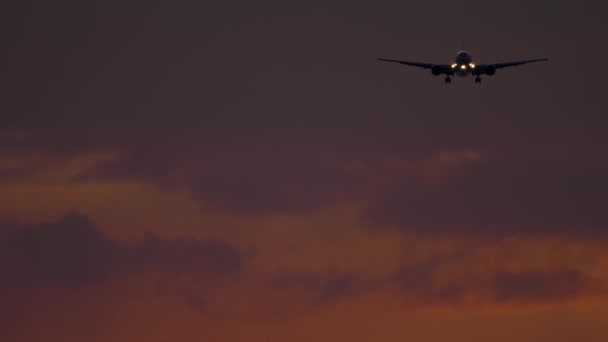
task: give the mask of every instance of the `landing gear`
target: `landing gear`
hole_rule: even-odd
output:
[[[475,83],[481,83],[482,80],[481,77],[477,76],[475,79]]]
[[[448,75],[445,79],[445,83],[451,83],[451,79]]]

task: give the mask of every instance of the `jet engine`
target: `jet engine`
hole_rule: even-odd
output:
[[[493,65],[488,65],[487,67],[486,65],[485,73],[489,76],[493,76],[496,72],[496,67]]]
[[[441,66],[439,65],[433,65],[431,69],[431,73],[436,76],[439,76],[441,73]]]

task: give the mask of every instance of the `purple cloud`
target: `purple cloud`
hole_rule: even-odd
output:
[[[495,155],[475,163],[470,163],[452,171],[441,182],[427,183],[407,178],[396,182],[393,188],[379,195],[378,200],[371,205],[366,215],[373,225],[377,223],[385,224],[398,231],[420,234],[458,234],[505,235],[521,233],[563,233],[581,236],[605,236],[608,214],[603,204],[608,202],[608,165],[603,160],[586,158],[580,155],[547,156],[541,151],[514,150],[514,155]]]
[[[151,235],[134,242],[119,242],[108,237],[85,216],[75,212],[70,212],[56,222],[30,225],[13,225],[0,231],[0,271],[4,279],[0,287],[5,290],[34,288],[39,286],[63,289],[77,289],[99,284],[112,277],[130,276],[149,271],[157,272],[166,276],[178,277],[184,275],[193,276],[203,283],[214,282],[226,276],[239,273],[243,266],[245,256],[238,249],[220,240],[175,239],[167,240]]]

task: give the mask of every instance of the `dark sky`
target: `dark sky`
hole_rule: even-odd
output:
[[[462,2],[259,1],[69,1],[9,1],[0,13],[0,93],[0,277],[1,332],[13,340],[152,340],[280,341],[397,340],[412,339],[470,341],[569,341],[589,332],[598,341],[608,338],[605,326],[608,255],[605,251],[608,220],[607,106],[604,97],[608,51],[605,47],[606,4],[557,1]],[[377,57],[450,64],[463,41],[477,64],[550,57],[551,61],[500,70],[481,84],[457,76],[449,86],[426,70],[375,61]]]

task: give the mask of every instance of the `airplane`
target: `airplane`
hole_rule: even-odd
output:
[[[493,76],[496,72],[496,70],[508,67],[517,66],[529,63],[545,61],[549,61],[549,58],[536,59],[503,63],[485,64],[475,64],[473,61],[472,55],[467,51],[463,49],[457,53],[455,60],[451,65],[443,64],[436,64],[412,62],[381,58],[377,59],[381,61],[399,63],[404,65],[430,69],[433,75],[438,76],[442,74],[446,74],[445,83],[451,83],[451,76],[456,75],[460,77],[466,77],[470,75],[475,76],[475,83],[481,83],[481,75]]]

